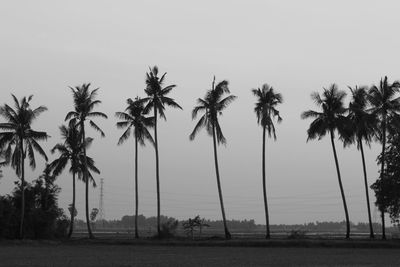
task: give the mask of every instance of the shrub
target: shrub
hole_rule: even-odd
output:
[[[290,230],[292,231],[288,234],[288,238],[291,239],[304,239],[306,235],[307,231],[298,229],[299,230]]]
[[[51,238],[61,235],[62,229],[65,228],[65,216],[63,210],[58,207],[57,198],[61,188],[54,184],[55,177],[46,175],[46,173],[31,183],[26,183],[25,187],[25,204],[24,233],[26,238],[36,239]],[[21,194],[20,185],[17,181],[15,190],[9,195],[0,197],[0,237],[4,238],[13,239],[18,237],[18,232],[20,223],[21,205]]]
[[[165,222],[161,224],[160,235],[159,233],[158,238],[170,238],[175,236],[176,230],[178,226],[178,220],[177,220],[170,218]]]

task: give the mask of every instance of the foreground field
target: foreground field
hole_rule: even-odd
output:
[[[122,245],[80,244],[41,243],[13,244],[0,244],[0,266],[96,266],[100,267],[105,266],[199,266],[400,266],[400,254],[398,249],[386,249],[378,248],[372,249],[350,248],[328,248],[268,247],[214,247],[172,246]]]

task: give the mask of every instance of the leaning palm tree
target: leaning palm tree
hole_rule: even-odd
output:
[[[78,127],[81,135],[82,141],[84,143],[86,139],[85,134],[85,121],[89,119],[89,124],[92,128],[100,133],[103,138],[105,135],[103,131],[97,125],[92,119],[97,117],[108,118],[105,114],[101,112],[96,112],[92,110],[102,102],[99,100],[95,100],[97,94],[98,88],[90,91],[90,83],[88,84],[83,84],[82,86],[70,87],[73,95],[74,104],[75,110],[68,113],[65,119],[66,121],[70,119],[72,124]],[[83,179],[85,183],[85,201],[86,221],[88,230],[89,238],[95,238],[91,231],[89,213],[89,183],[88,164],[86,154],[86,147],[83,145]]]
[[[217,143],[225,144],[226,140],[222,132],[218,119],[218,115],[221,115],[223,110],[237,97],[233,95],[230,95],[223,98],[224,94],[229,94],[228,81],[225,80],[220,82],[215,86],[215,76],[214,78],[211,90],[208,90],[204,99],[199,98],[197,101],[198,106],[194,107],[192,113],[192,120],[196,119],[198,112],[203,110],[204,114],[199,120],[189,138],[193,140],[201,128],[205,127],[209,135],[213,137],[214,156],[216,176],[221,209],[223,220],[225,235],[226,239],[230,239],[231,235],[228,230],[226,222],[225,211],[223,201],[217,154]]]
[[[81,134],[78,130],[76,126],[70,123],[68,126],[62,125],[60,129],[61,136],[64,141],[65,142],[57,144],[52,148],[51,152],[54,153],[57,151],[59,153],[59,157],[52,162],[49,166],[55,176],[60,175],[67,165],[70,163],[70,167],[69,171],[72,175],[73,184],[72,197],[72,208],[69,232],[68,233],[68,238],[70,238],[73,232],[74,226],[75,209],[76,183],[76,174],[80,178],[82,178],[82,166],[84,165],[83,154],[83,147],[89,147],[93,140],[92,138],[87,138],[83,144],[82,141]],[[94,172],[100,175],[100,171],[95,167],[93,159],[87,156],[88,168]],[[91,182],[95,185],[93,177],[89,175]]]
[[[165,106],[182,109],[182,107],[175,102],[172,98],[165,96],[170,93],[172,89],[176,87],[176,85],[170,85],[163,87],[164,81],[166,74],[165,72],[161,77],[158,77],[158,67],[154,66],[149,73],[146,73],[146,87],[145,92],[148,97],[143,99],[143,101],[147,101],[147,105],[145,107],[145,111],[146,113],[152,109],[154,113],[154,140],[156,159],[156,174],[157,196],[157,232],[159,237],[161,233],[160,222],[160,189],[159,166],[159,153],[158,146],[157,125],[157,121],[158,115],[166,121],[165,110]]]
[[[277,118],[278,123],[282,121],[279,112],[276,108],[278,105],[282,103],[283,99],[281,93],[275,93],[273,88],[267,84],[263,84],[262,89],[252,89],[253,94],[257,97],[257,101],[254,110],[256,114],[257,118],[257,122],[262,126],[263,130],[263,136],[262,159],[262,171],[263,193],[265,211],[266,223],[266,239],[270,238],[269,218],[267,201],[266,182],[265,157],[265,143],[266,131],[269,137],[273,136],[276,141],[276,135],[274,123],[274,118]]]
[[[332,146],[338,179],[340,190],[344,208],[346,221],[346,239],[350,238],[350,224],[347,206],[344,192],[341,177],[337,155],[334,141],[335,137],[335,132],[336,130],[341,138],[348,136],[347,129],[348,131],[348,119],[343,115],[347,112],[343,102],[346,95],[345,91],[338,90],[336,84],[332,84],[328,89],[324,89],[322,96],[319,93],[315,92],[311,94],[312,100],[323,110],[320,112],[310,110],[303,112],[301,116],[303,119],[314,118],[314,120],[307,131],[308,137],[307,141],[312,140],[317,138],[320,139],[328,133],[330,134]]]
[[[375,114],[367,112],[368,104],[368,95],[366,87],[357,87],[353,88],[349,87],[352,97],[348,110],[349,112],[347,117],[352,126],[351,128],[350,135],[345,140],[344,144],[346,145],[356,143],[359,150],[360,150],[361,154],[362,163],[364,176],[364,184],[365,188],[367,205],[369,225],[370,231],[370,238],[374,238],[374,235],[372,223],[368,187],[367,173],[366,169],[363,145],[363,141],[369,146],[376,131],[376,126],[377,122]]]
[[[39,144],[38,141],[47,140],[48,135],[44,132],[32,130],[31,126],[34,120],[43,112],[48,109],[44,106],[39,106],[38,108],[32,109],[30,105],[30,102],[33,96],[23,97],[20,101],[13,95],[12,95],[15,107],[13,108],[6,104],[0,107],[0,115],[8,122],[0,123],[0,129],[4,131],[0,133],[0,151],[3,151],[6,164],[11,164],[11,167],[16,170],[16,174],[20,177],[21,181],[20,185],[21,195],[21,213],[19,233],[21,240],[24,236],[23,227],[24,223],[25,203],[25,194],[24,194],[26,182],[25,181],[25,158],[28,157],[30,166],[34,169],[36,165],[35,155],[34,151],[38,152],[47,162],[47,157],[44,151]]]
[[[121,129],[127,128],[119,139],[118,146],[122,144],[130,137],[132,130],[134,135],[135,141],[135,238],[139,238],[138,229],[138,143],[143,146],[145,145],[145,140],[147,140],[154,144],[154,140],[147,129],[154,126],[154,117],[146,117],[144,110],[144,104],[139,97],[136,97],[135,100],[127,99],[127,103],[128,105],[124,112],[116,112],[115,116],[123,121],[117,122],[117,127]]]
[[[391,120],[398,120],[400,109],[400,100],[397,94],[400,88],[400,82],[396,81],[391,84],[388,82],[387,75],[380,82],[379,87],[375,86],[375,85],[370,88],[368,96],[368,99],[372,107],[371,112],[377,116],[379,120],[379,129],[380,142],[382,143],[381,164],[381,170],[380,175],[385,178],[385,172],[384,174],[385,166],[385,151],[388,126],[389,126],[388,121]],[[384,210],[381,209],[382,231],[382,239],[386,239],[385,231],[385,227]]]

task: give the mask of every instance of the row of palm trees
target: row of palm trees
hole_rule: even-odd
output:
[[[363,169],[368,215],[370,230],[370,237],[374,239],[374,233],[372,227],[371,214],[369,201],[367,176],[363,143],[369,145],[374,139],[380,141],[382,145],[381,159],[380,162],[381,166],[380,175],[384,178],[385,170],[385,155],[387,132],[394,133],[399,131],[400,121],[400,98],[398,94],[400,87],[400,82],[389,83],[387,77],[380,80],[379,86],[349,88],[351,93],[351,100],[347,109],[344,104],[346,93],[342,91],[334,84],[323,91],[322,95],[316,92],[310,96],[321,111],[308,110],[302,113],[302,119],[312,118],[314,119],[308,130],[308,141],[316,138],[320,139],[327,134],[330,135],[340,190],[344,208],[346,221],[346,238],[350,238],[350,224],[349,217],[335,145],[335,132],[339,137],[343,142],[345,146],[352,144],[356,144],[361,153],[361,157]],[[382,229],[382,238],[386,240],[385,231],[385,225],[384,210],[380,207],[381,211]]]
[[[387,131],[395,131],[391,126],[395,122],[399,122],[400,102],[396,95],[400,87],[399,81],[389,84],[386,76],[380,83],[379,87],[374,86],[369,89],[362,87],[350,88],[352,98],[348,108],[344,104],[346,93],[338,89],[335,84],[324,90],[322,95],[316,92],[310,95],[321,111],[306,110],[302,115],[302,119],[315,118],[308,130],[308,140],[319,139],[329,133],[333,151],[346,220],[346,238],[350,237],[350,223],[335,145],[335,132],[346,146],[355,143],[361,152],[370,228],[370,237],[374,237],[372,226],[363,143],[370,144],[374,138],[382,142],[381,174],[384,174],[384,165],[385,143]],[[73,190],[69,236],[73,233],[75,210],[75,184],[76,176],[85,182],[85,212],[89,238],[94,238],[90,225],[88,197],[89,193],[89,182],[96,186],[91,172],[100,173],[93,159],[86,154],[94,138],[86,137],[86,122],[104,138],[104,133],[93,119],[98,117],[108,119],[105,114],[94,109],[102,102],[96,98],[98,89],[90,90],[90,83],[71,88],[75,110],[68,112],[65,119],[68,123],[59,127],[63,142],[54,146],[51,153],[57,152],[60,156],[48,165],[55,175],[59,175],[69,163],[73,182]],[[160,188],[159,157],[157,125],[158,117],[166,119],[165,110],[167,106],[182,109],[173,99],[167,96],[176,85],[164,85],[166,73],[160,76],[156,66],[149,70],[146,77],[145,98],[127,99],[127,108],[122,112],[116,112],[115,116],[119,119],[116,126],[124,131],[118,141],[119,146],[133,135],[135,142],[135,237],[139,237],[137,221],[138,215],[138,144],[144,145],[147,140],[154,146],[156,161],[157,209],[157,232],[160,237]],[[24,170],[25,158],[28,157],[30,166],[36,168],[34,150],[47,160],[47,155],[37,142],[47,140],[48,136],[45,132],[31,129],[32,121],[48,108],[43,106],[33,109],[30,105],[32,96],[18,100],[13,94],[14,109],[6,104],[0,108],[0,115],[7,121],[0,124],[0,151],[5,160],[0,164],[12,166],[21,180],[20,187],[22,193],[20,237],[23,238],[24,208],[25,210],[24,189],[26,185]],[[203,127],[213,139],[213,147],[217,185],[226,239],[230,239],[231,235],[227,226],[219,170],[217,145],[226,143],[219,121],[219,116],[237,97],[230,94],[228,81],[216,82],[214,77],[211,87],[206,93],[204,98],[197,98],[197,104],[192,111],[192,120],[196,119],[200,112],[202,114],[189,137],[192,141]],[[276,139],[275,122],[282,122],[278,107],[283,101],[282,95],[265,83],[261,88],[253,89],[252,92],[257,100],[254,110],[263,132],[262,151],[262,178],[266,225],[266,238],[270,238],[269,215],[267,202],[265,156],[266,135]],[[384,215],[382,210],[382,224],[383,238],[385,238]],[[150,132],[151,127],[154,131],[154,136]]]

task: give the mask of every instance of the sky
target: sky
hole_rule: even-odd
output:
[[[73,108],[71,93],[68,87],[90,82],[93,88],[100,88],[98,97],[103,103],[97,108],[109,116],[108,120],[97,119],[97,124],[107,133],[104,139],[90,129],[87,134],[96,139],[87,154],[94,158],[102,174],[95,177],[98,183],[104,178],[104,211],[106,219],[117,219],[134,212],[134,144],[133,139],[118,147],[116,142],[123,131],[116,129],[115,112],[125,110],[126,99],[144,95],[145,77],[149,67],[157,65],[162,73],[167,72],[166,83],[178,85],[170,94],[184,110],[167,109],[167,120],[159,123],[159,140],[161,195],[161,213],[181,220],[198,215],[211,219],[221,219],[214,165],[212,139],[203,130],[193,142],[188,138],[196,122],[191,120],[191,110],[210,87],[214,74],[217,81],[228,80],[231,93],[239,97],[225,111],[219,119],[228,144],[218,147],[221,180],[227,219],[255,219],[256,223],[264,223],[261,168],[262,130],[257,124],[254,108],[255,98],[250,91],[267,83],[283,95],[284,102],[279,108],[283,121],[277,127],[277,140],[267,139],[266,150],[267,188],[271,224],[345,220],[329,137],[307,143],[306,131],[311,121],[301,120],[300,115],[303,111],[316,108],[310,98],[310,94],[334,83],[348,92],[347,86],[376,84],[386,74],[390,81],[400,79],[399,58],[400,37],[398,33],[400,22],[398,1],[343,1],[290,1],[250,0],[244,1],[212,0],[194,1],[175,0],[165,1],[75,1],[13,1],[3,0],[0,9],[0,104],[12,103],[11,92],[19,98],[33,94],[32,106],[46,105],[49,109],[32,124],[34,129],[47,131],[51,138],[42,144],[46,151],[61,141],[58,127],[63,124],[66,113]],[[345,149],[337,142],[339,160],[351,222],[368,222],[360,152],[354,146]],[[155,155],[151,144],[139,149],[139,213],[148,216],[156,216]],[[60,206],[66,209],[72,198],[72,177],[66,170],[56,181],[62,189],[59,199]],[[373,144],[366,154],[369,185],[378,177],[377,159],[379,144]],[[10,193],[17,178],[12,168],[5,168],[0,183],[0,194]],[[77,206],[78,218],[84,218],[84,185],[81,181],[78,185]],[[35,180],[43,169],[45,162],[38,159],[37,170],[27,169],[27,181]],[[99,187],[90,190],[90,208],[99,207]],[[375,195],[370,191],[373,221],[379,222],[379,215],[373,204]],[[48,152],[51,161],[57,156]]]

